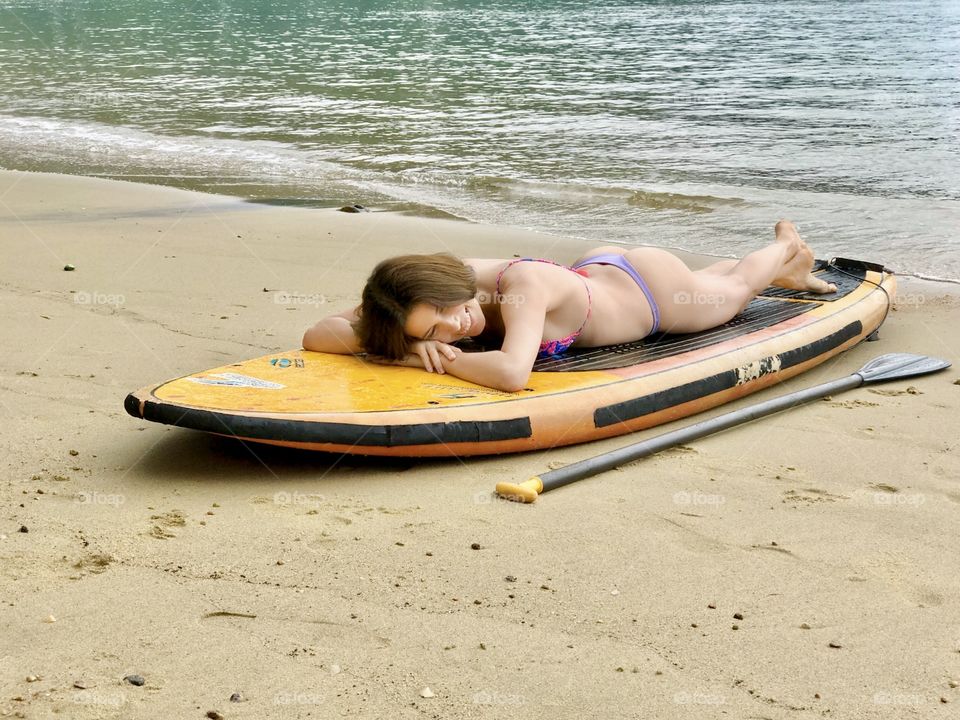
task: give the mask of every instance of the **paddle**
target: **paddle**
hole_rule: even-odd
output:
[[[554,470],[549,471],[521,483],[500,482],[496,486],[496,492],[503,497],[515,501],[529,503],[535,501],[539,494],[611,469],[623,464],[740,424],[829,395],[858,387],[863,384],[898,379],[935,372],[950,367],[951,363],[937,358],[904,353],[895,353],[878,356],[851,375],[749,406],[606,453]]]

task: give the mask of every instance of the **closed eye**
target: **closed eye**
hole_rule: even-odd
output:
[[[424,335],[423,339],[424,341],[432,339],[435,335],[438,327],[436,324],[430,328],[430,330]],[[438,306],[433,306],[439,316],[442,312],[442,308]]]

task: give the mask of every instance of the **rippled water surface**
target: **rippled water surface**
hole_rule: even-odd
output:
[[[552,0],[320,2],[190,1],[15,0],[0,7],[0,166],[123,177],[267,199],[362,203],[384,208],[431,207],[471,219],[561,232],[599,241],[672,245],[719,254],[741,253],[765,240],[776,217],[793,216],[819,253],[865,257],[904,271],[960,279],[960,2],[627,2]]]

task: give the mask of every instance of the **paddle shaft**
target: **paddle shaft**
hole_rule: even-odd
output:
[[[855,374],[775,398],[651,438],[608,453],[544,473],[539,476],[544,492],[614,468],[623,464],[743,423],[781,411],[829,395],[858,387],[866,381],[860,374]]]

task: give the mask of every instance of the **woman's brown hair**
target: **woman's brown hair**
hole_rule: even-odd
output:
[[[393,360],[401,359],[406,355],[413,340],[405,333],[404,328],[408,315],[415,305],[422,303],[443,307],[447,307],[473,299],[477,293],[475,273],[458,258],[447,252],[429,255],[405,255],[384,260],[375,267],[363,290],[359,318],[352,326],[360,344],[366,352]]]

